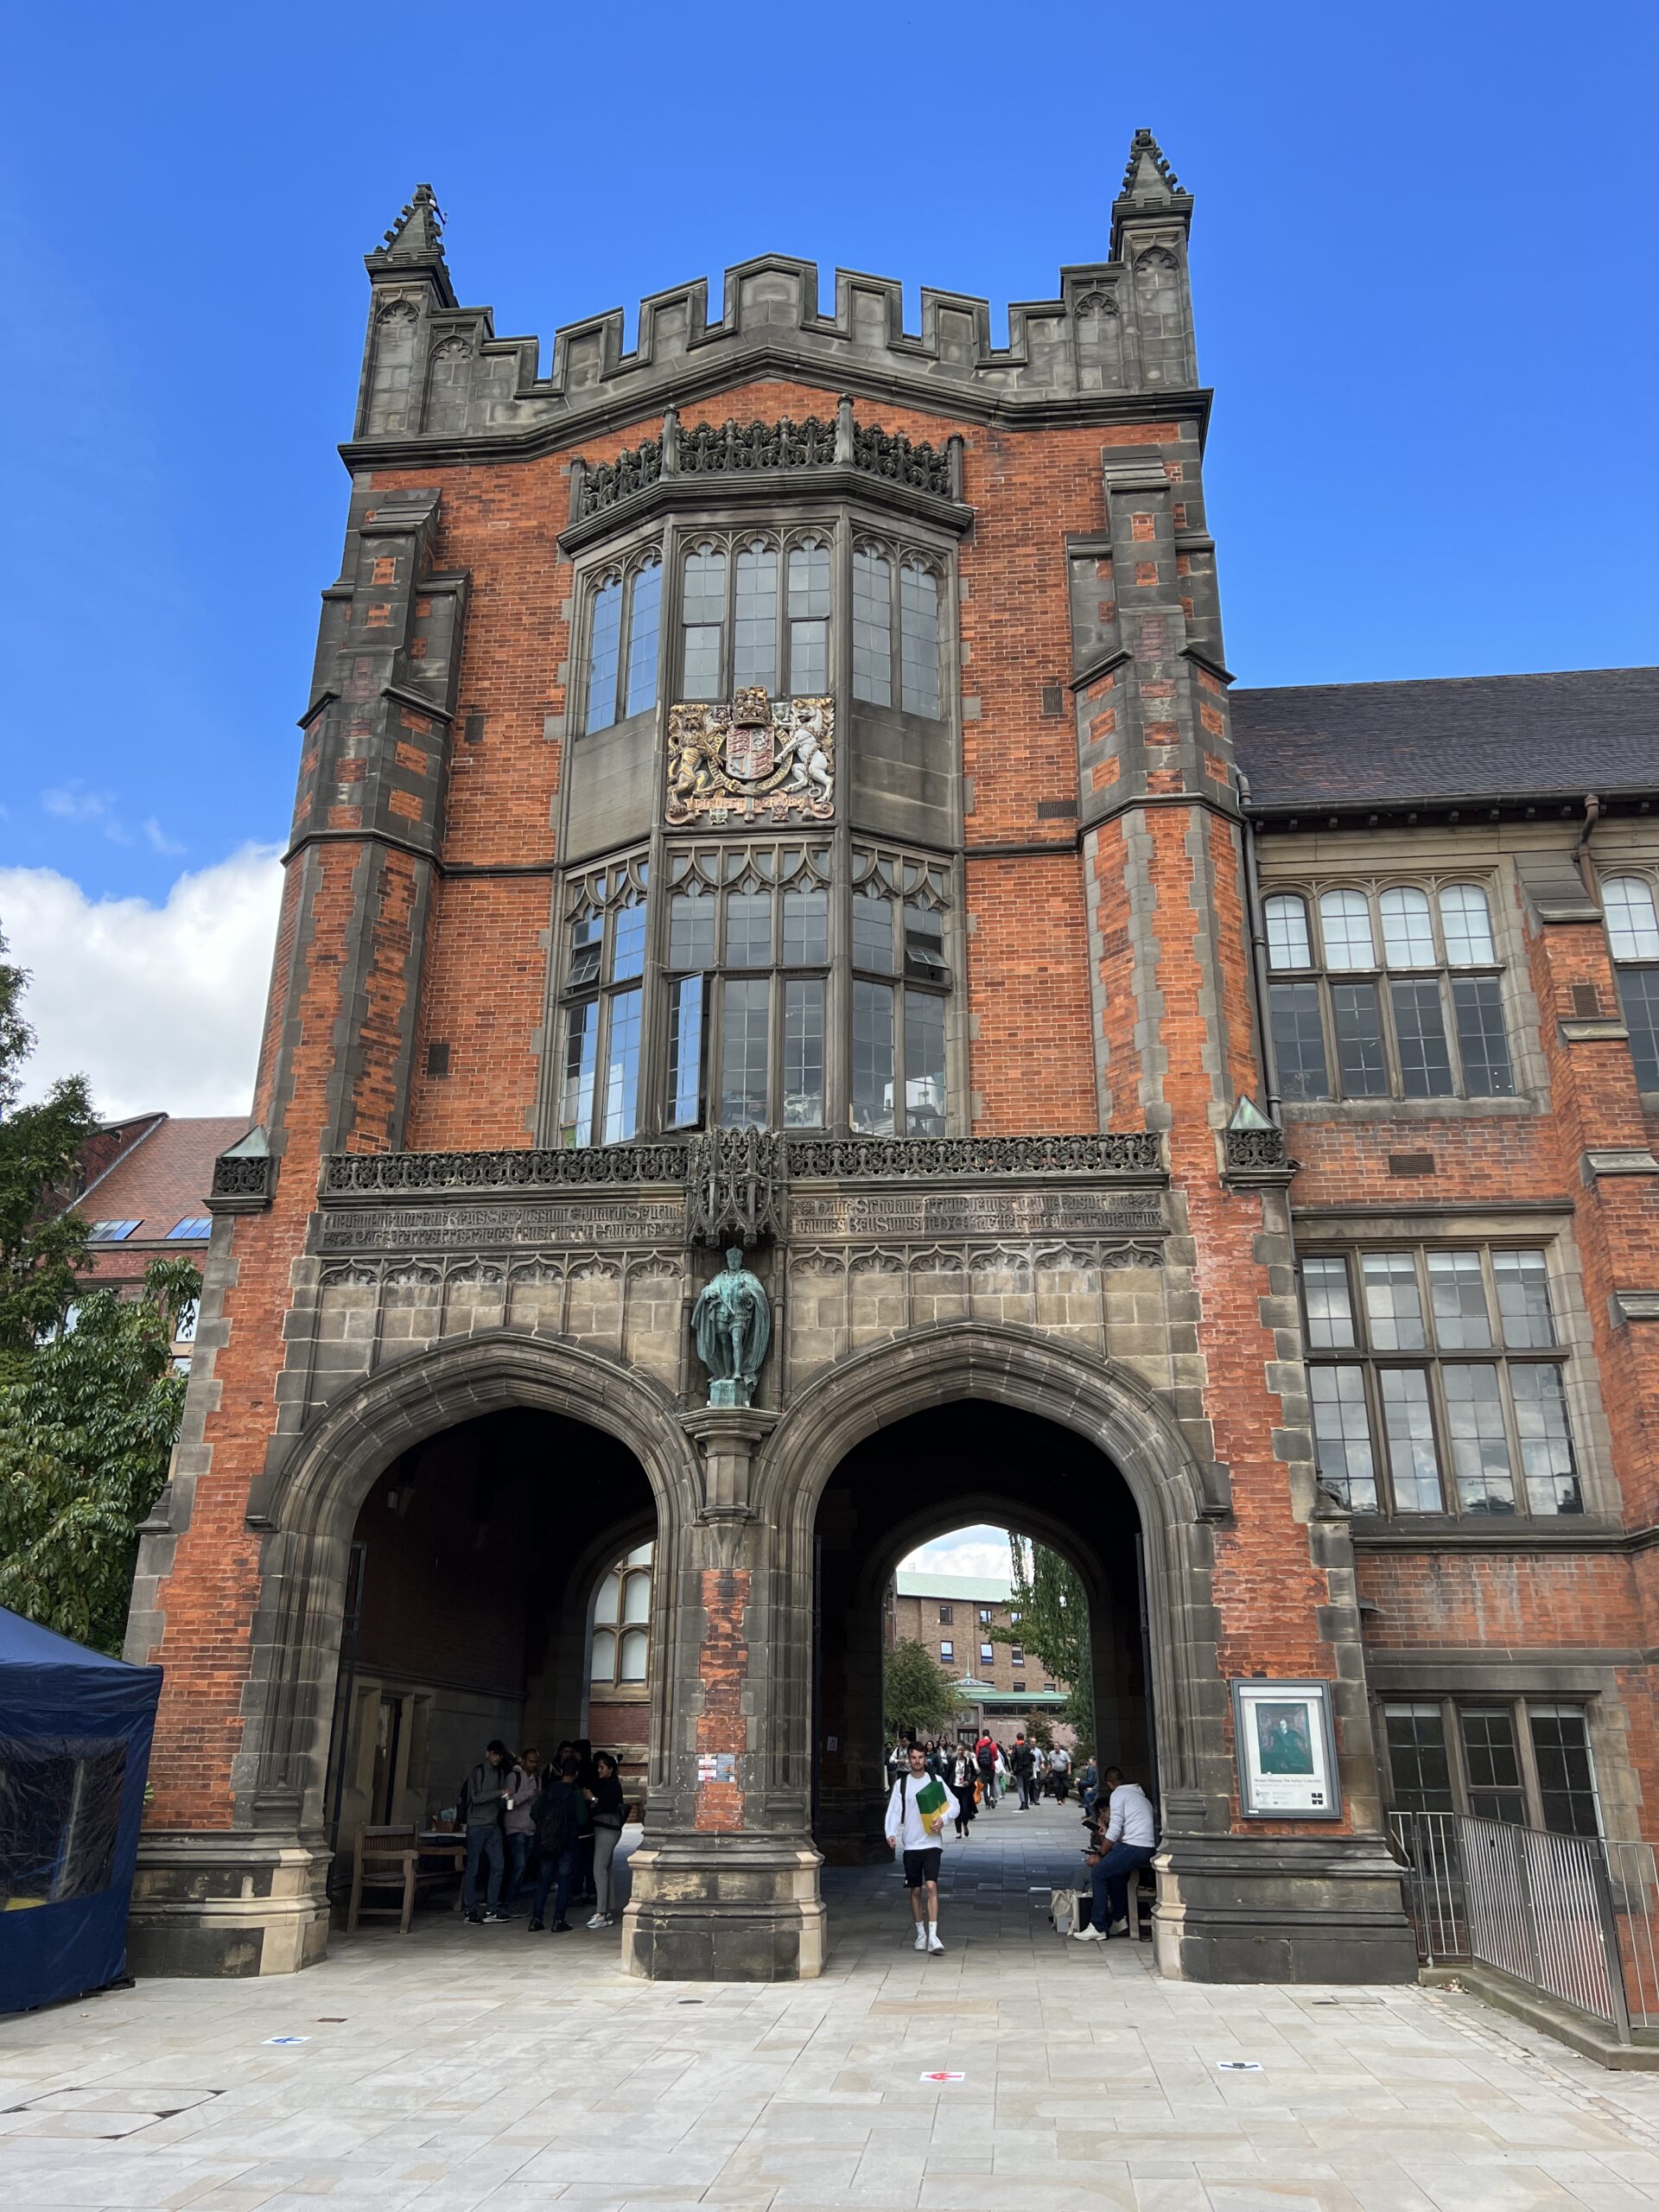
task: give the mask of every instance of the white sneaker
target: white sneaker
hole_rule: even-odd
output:
[[[937,1933],[931,1933],[927,1939],[925,1948],[931,1954],[942,1954],[945,1948]]]
[[[916,1930],[914,1948],[918,1952],[925,1951],[927,1948],[927,1936],[925,1928],[918,1924]]]
[[[588,1929],[593,1930],[602,1929],[610,1923],[605,1916],[596,1912],[586,1924]]]
[[[1074,1931],[1071,1940],[1087,1942],[1104,1941],[1103,1931],[1096,1926],[1092,1923],[1089,1926]]]
[[[1129,1925],[1127,1918],[1112,1923],[1107,1931],[1109,1936],[1128,1936]]]

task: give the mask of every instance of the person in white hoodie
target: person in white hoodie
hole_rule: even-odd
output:
[[[938,1885],[946,1824],[956,1821],[958,1802],[951,1788],[940,1782],[944,1801],[925,1822],[915,1802],[931,1782],[925,1751],[914,1743],[908,1749],[908,1771],[900,1775],[893,1786],[886,1816],[885,1834],[890,1851],[902,1845],[904,1870],[916,1933],[915,1949],[938,1954],[944,1949],[938,1931]]]

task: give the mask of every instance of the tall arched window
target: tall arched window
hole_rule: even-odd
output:
[[[591,734],[610,727],[620,717],[643,712],[656,704],[661,608],[662,560],[654,550],[624,572],[616,569],[603,574],[590,589],[585,729]]]
[[[631,1550],[606,1574],[596,1593],[589,1680],[594,1690],[645,1688],[649,1676],[649,1645],[652,1602],[654,1544],[647,1542]]]
[[[470,378],[470,353],[467,340],[456,335],[443,340],[433,351],[428,374],[425,429],[431,434],[459,434],[465,431]]]
[[[416,310],[405,301],[392,302],[380,312],[376,323],[366,431],[369,435],[400,434],[408,428],[417,327]]]
[[[853,696],[883,707],[898,703],[906,712],[937,720],[942,714],[941,648],[944,597],[942,575],[935,563],[918,554],[863,540],[855,547],[852,575]]]

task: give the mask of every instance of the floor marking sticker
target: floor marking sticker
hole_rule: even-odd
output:
[[[943,2070],[923,2072],[918,2077],[919,2082],[930,2083],[952,2083],[963,2082],[966,2077],[963,2072]]]
[[[284,2046],[302,2044],[309,2040],[308,2037],[294,2035],[283,2035],[264,2039],[267,2045]]]
[[[1234,2060],[1217,2062],[1217,2070],[1251,2072],[1263,2071],[1262,2063]]]

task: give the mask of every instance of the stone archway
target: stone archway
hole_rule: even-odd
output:
[[[645,1475],[661,1532],[677,1527],[692,1510],[695,1461],[672,1402],[658,1386],[578,1348],[501,1331],[390,1365],[336,1402],[268,1468],[250,1505],[250,1524],[263,1529],[261,1602],[252,1626],[260,1663],[249,1686],[244,1744],[233,1768],[238,1825],[278,1833],[315,1848],[322,1833],[324,1790],[351,1533],[365,1495],[397,1455],[446,1430],[506,1409],[548,1412],[600,1432],[627,1449]],[[656,1626],[655,1679],[667,1693],[674,1681],[667,1624]],[[663,1762],[666,1728],[661,1719],[652,1730],[653,1782]],[[596,1557],[611,1538],[608,1529],[591,1544]]]
[[[871,1348],[841,1364],[798,1398],[768,1438],[754,1467],[753,1503],[757,1517],[776,1529],[779,1569],[796,1597],[795,1613],[810,1613],[814,1517],[825,1487],[849,1451],[887,1424],[961,1400],[982,1399],[1032,1414],[1087,1439],[1114,1466],[1133,1498],[1145,1544],[1154,1694],[1165,1797],[1185,1816],[1226,1822],[1230,1781],[1224,1686],[1218,1673],[1211,1523],[1230,1509],[1225,1471],[1201,1459],[1166,1407],[1139,1377],[1039,1335],[1011,1326],[954,1324]],[[773,1654],[774,1696],[788,1699],[793,1729],[773,1730],[782,1738],[810,1726],[810,1653]],[[785,1777],[774,1773],[773,1787],[786,1789]]]

